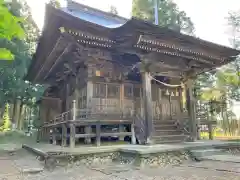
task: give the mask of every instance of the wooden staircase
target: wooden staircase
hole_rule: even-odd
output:
[[[153,136],[153,140],[155,144],[172,143],[179,143],[183,142],[187,140],[189,136],[189,132],[188,134],[187,129],[184,128],[184,123],[180,124],[177,120],[154,120],[153,125],[154,131]],[[135,120],[134,123],[135,134],[139,144],[146,144],[146,132],[145,121],[141,116],[137,115]]]
[[[176,120],[156,120],[153,122],[154,128],[154,132],[153,139],[155,144],[170,143],[178,143],[186,141],[188,137],[185,133],[184,129],[178,124]]]

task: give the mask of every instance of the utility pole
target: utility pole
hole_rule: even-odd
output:
[[[155,15],[154,13],[155,17],[155,25],[159,25],[159,21],[157,20],[159,20],[158,13],[158,0],[154,0],[154,6],[155,12],[154,10]]]

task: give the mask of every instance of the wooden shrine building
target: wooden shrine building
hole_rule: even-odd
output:
[[[54,144],[59,140],[64,147],[69,142],[70,146],[74,147],[76,142],[82,139],[86,143],[95,142],[99,145],[102,138],[114,138],[118,140],[128,140],[134,143],[157,143],[178,142],[198,139],[198,123],[195,110],[195,101],[193,93],[193,83],[197,75],[233,61],[240,52],[236,50],[209,42],[162,27],[157,26],[147,22],[133,18],[129,20],[73,2],[69,0],[67,8],[57,9],[47,4],[46,8],[45,25],[35,54],[27,75],[26,79],[34,83],[49,85],[41,99],[40,111],[42,140],[51,138]]]

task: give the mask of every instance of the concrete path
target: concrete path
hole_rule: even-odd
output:
[[[203,157],[202,159],[205,160],[222,161],[225,162],[240,163],[240,158],[240,156],[238,156],[223,154],[225,155],[215,155]],[[239,163],[239,168],[240,166],[240,165]]]
[[[43,170],[43,164],[42,166],[38,160],[37,160],[35,156],[33,156],[24,150],[22,149],[15,151],[2,151],[0,155],[0,180],[11,179],[23,177],[25,173],[35,173],[42,172]]]
[[[221,161],[215,161],[209,160],[211,161],[206,160],[205,161],[195,162],[180,165],[180,167],[190,167],[199,169],[204,169],[212,171],[217,171],[228,172],[239,173],[239,177],[240,175],[240,165],[238,163],[234,163]]]

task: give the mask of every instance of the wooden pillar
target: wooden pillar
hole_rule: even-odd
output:
[[[87,111],[91,112],[90,113],[89,115],[91,115],[92,106],[93,90],[93,83],[90,81],[88,81],[87,84]],[[92,132],[92,127],[90,126],[85,126],[85,133],[87,134],[91,134]],[[91,139],[90,137],[86,137],[85,139],[85,143],[87,144],[91,144]]]
[[[121,83],[120,86],[120,92],[119,96],[120,95],[119,99],[121,115],[122,119],[125,115],[124,102],[125,95],[124,94],[124,83]],[[119,124],[119,132],[121,132],[119,133],[124,132],[124,126],[123,124]],[[124,141],[124,136],[121,136],[120,134],[119,138],[120,141]]]
[[[124,83],[121,83],[120,86],[120,100],[119,98],[120,104],[120,110],[123,118],[124,114],[124,97],[125,99],[124,90]]]
[[[96,125],[96,145],[99,146],[101,145],[101,125],[99,121],[98,121]]]
[[[75,121],[76,119],[76,100],[73,100],[72,105],[72,120]]]
[[[67,144],[67,128],[65,124],[62,124],[62,142],[61,143],[62,147],[65,147]]]
[[[145,124],[146,132],[147,144],[152,143],[153,125],[153,112],[152,105],[151,82],[151,77],[149,72],[145,70],[142,73],[143,96],[144,112]]]
[[[66,100],[66,105],[65,110],[68,111],[69,110],[70,104],[68,104],[72,102],[69,102],[70,86],[70,85],[68,82],[66,85],[66,92],[65,96]]]
[[[75,133],[76,129],[75,124],[70,124],[70,148],[74,148],[75,146],[75,137],[76,131]]]
[[[52,130],[52,142],[53,140],[52,144],[54,145],[58,144],[56,142],[56,127],[53,127]]]
[[[189,119],[189,126],[191,139],[192,141],[196,141],[197,140],[198,132],[197,133],[198,124],[196,116],[196,103],[193,92],[193,80],[191,79],[189,80],[188,80],[186,85],[187,87],[187,92],[186,90],[187,96],[187,103]]]
[[[45,141],[45,127],[42,127],[41,130],[41,141]]]

